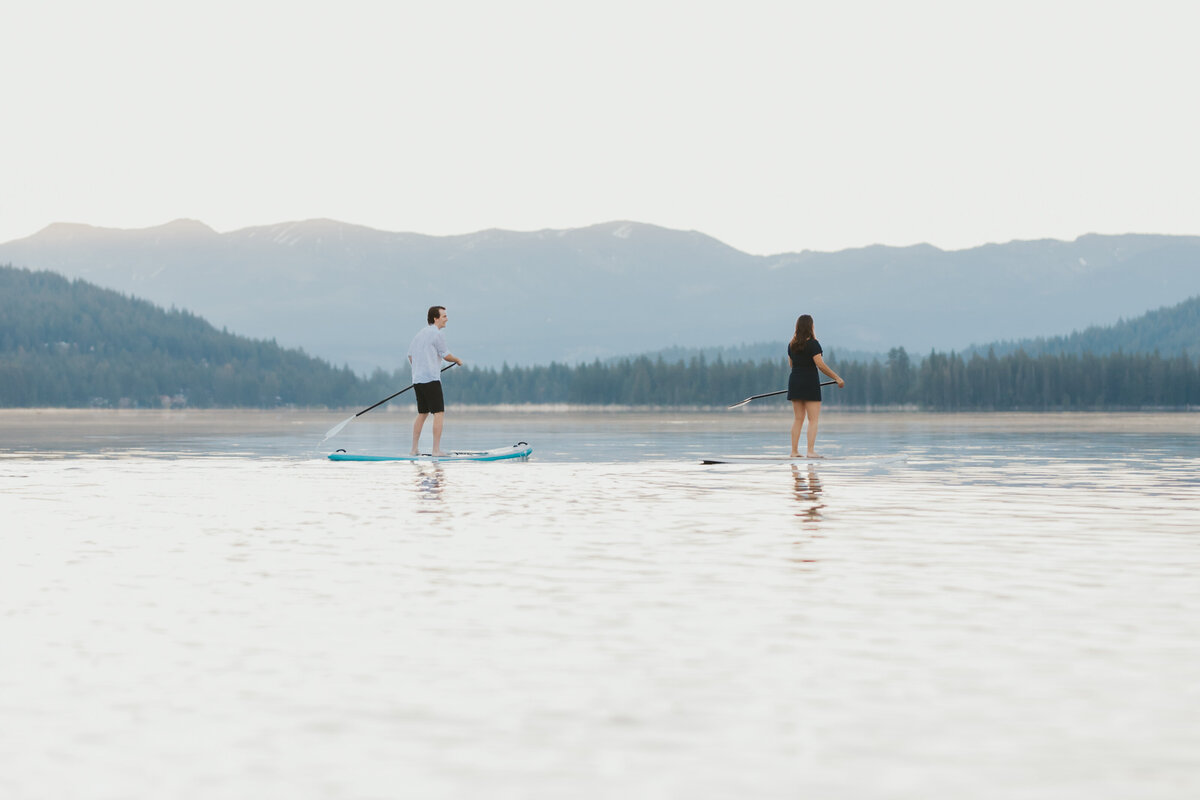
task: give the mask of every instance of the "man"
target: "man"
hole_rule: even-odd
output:
[[[411,455],[419,454],[418,444],[427,416],[433,414],[433,455],[446,455],[441,450],[440,444],[443,426],[444,402],[440,377],[442,360],[462,366],[463,361],[447,351],[444,330],[449,318],[443,306],[433,306],[427,311],[428,326],[417,333],[408,350],[408,357],[412,370],[412,379],[417,402],[418,413],[414,422]]]

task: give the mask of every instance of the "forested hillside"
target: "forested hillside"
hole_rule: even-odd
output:
[[[1157,352],[1165,356],[1174,356],[1186,353],[1194,358],[1200,355],[1200,295],[1175,305],[1158,309],[1132,319],[1120,320],[1110,326],[1095,326],[1063,336],[1006,341],[971,349],[967,351],[985,353],[991,350],[1000,356],[1021,350],[1032,355],[1085,354],[1103,355],[1116,352],[1149,354]]]
[[[297,350],[287,350],[271,342],[257,341],[223,332],[188,311],[164,310],[146,302],[51,273],[0,267],[0,406],[91,406],[159,407],[164,405],[265,407],[291,403],[343,405],[352,401],[357,382],[349,369],[336,369]]]

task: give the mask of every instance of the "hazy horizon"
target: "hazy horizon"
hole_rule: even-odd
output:
[[[0,242],[23,238],[57,221],[141,229],[180,217],[203,220],[219,232],[314,217],[345,220],[378,229],[446,236],[484,230],[572,229],[617,219],[704,232],[743,252],[756,255],[926,243],[947,251],[997,243],[1132,232],[1192,235],[1200,215],[1200,163],[1192,154],[1200,122],[1186,101],[1200,58],[1190,39],[1198,14],[1190,3],[1163,1],[1111,8],[1075,0],[951,6],[931,0],[905,4],[752,2],[728,8],[682,8],[662,0],[567,5],[529,0],[499,6],[478,2],[437,5],[350,2],[334,8],[306,9],[263,0],[215,0],[201,16],[175,6],[128,0],[97,6],[77,0],[52,0],[22,9],[21,32],[0,53],[0,68],[21,78],[6,86],[6,147],[0,153]]]

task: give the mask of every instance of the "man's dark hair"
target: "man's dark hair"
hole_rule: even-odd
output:
[[[432,325],[440,315],[440,312],[445,310],[443,306],[431,306],[427,313],[427,320],[428,324]]]

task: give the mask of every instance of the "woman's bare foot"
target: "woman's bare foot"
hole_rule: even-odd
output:
[[[823,456],[812,452],[808,452],[805,458],[814,459],[821,459],[825,457]]]

